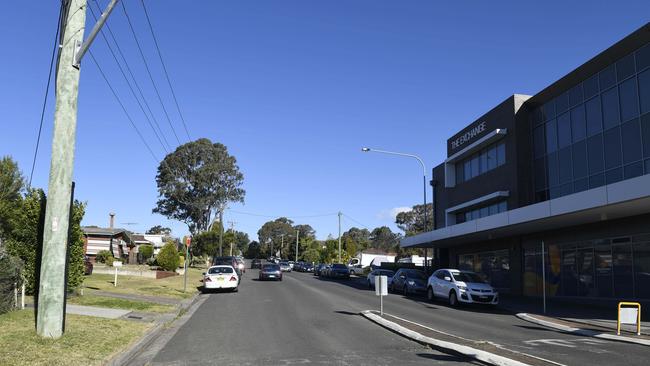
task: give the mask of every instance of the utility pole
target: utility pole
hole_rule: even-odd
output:
[[[232,256],[233,246],[235,237],[234,234],[234,227],[237,222],[233,221],[228,221],[229,225],[230,223],[230,228],[231,232],[233,235],[233,239],[231,240],[230,247],[230,256]]]
[[[281,238],[280,256],[281,260],[282,258],[283,242],[283,241],[285,234],[280,234]]]
[[[341,220],[342,212],[339,211],[338,214],[338,233],[339,231],[338,240],[338,263],[341,263]]]
[[[219,245],[219,256],[223,256],[222,250],[223,238],[223,229],[224,231],[223,224],[223,209],[221,209],[219,213],[220,228]]]
[[[83,42],[86,18],[87,0],[68,0],[63,3],[65,17],[61,31],[56,80],[56,98],[52,150],[43,236],[36,330],[38,335],[49,338],[58,338],[62,336],[64,324],[66,263],[66,250],[68,238],[76,132],[78,92],[80,72],[79,66],[81,59],[106,20],[118,0],[112,0],[91,32],[87,41]]]
[[[295,258],[295,262],[298,262],[298,256],[299,238],[299,230],[296,230],[296,249]]]

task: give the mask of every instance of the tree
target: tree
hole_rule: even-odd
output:
[[[229,202],[244,202],[245,191],[241,187],[243,183],[243,175],[240,171],[235,158],[229,154],[225,145],[203,138],[196,141],[187,143],[178,147],[173,153],[168,154],[159,166],[156,181],[159,195],[159,199],[153,212],[186,223],[193,236],[208,229],[216,214],[223,211]]]
[[[33,294],[36,289],[37,265],[39,224],[45,211],[44,206],[46,197],[41,189],[31,189],[21,201],[19,208],[11,221],[12,232],[8,235],[6,246],[9,254],[19,258],[23,261],[27,292]],[[83,282],[84,270],[84,259],[83,236],[80,225],[85,212],[85,204],[75,200],[72,209],[70,233],[68,240],[68,253],[69,257],[67,277],[67,287],[70,292],[75,289]]]
[[[179,254],[176,245],[173,241],[168,241],[161,249],[158,254],[156,258],[158,265],[167,271],[174,271],[179,267],[180,261]]]
[[[312,263],[318,262],[321,258],[320,253],[317,249],[307,249],[302,255],[302,259],[307,262]]]
[[[370,242],[372,248],[387,250],[393,250],[398,241],[399,235],[395,234],[386,226],[374,228],[370,235]]]
[[[17,164],[11,157],[5,156],[0,161],[0,243],[10,233],[11,229],[10,225],[11,219],[15,214],[21,203],[21,193],[24,187],[24,179],[19,169]]]
[[[171,235],[171,228],[160,226],[162,225],[157,225],[150,228],[150,229],[146,231],[146,234],[155,235],[164,235],[168,236]]]
[[[218,250],[220,234],[222,228],[221,224],[217,221],[211,226],[210,230],[202,232],[192,237],[192,242],[190,247],[190,251],[193,256],[201,256],[205,255],[210,256],[216,255]]]
[[[410,236],[432,230],[433,214],[433,208],[432,204],[426,204],[427,214],[427,222],[425,226],[424,214],[425,212],[423,204],[413,206],[412,210],[398,213],[395,222],[400,229],[405,232],[405,236]]]
[[[240,231],[232,230],[228,230],[223,234],[224,251],[229,251],[231,242],[233,245],[233,255],[240,253],[245,253],[250,242],[248,234]]]
[[[355,255],[359,251],[368,248],[370,244],[370,232],[366,229],[360,229],[356,227],[352,227],[347,231],[342,234],[342,241],[345,245],[346,251],[351,255]],[[352,251],[348,250],[352,248]]]
[[[153,246],[149,244],[142,244],[144,245],[140,245],[138,250],[141,255],[143,260],[145,261],[153,256],[154,250]]]
[[[283,242],[285,247],[292,242],[295,243],[295,232],[293,226],[293,221],[283,217],[282,217],[272,221],[266,222],[258,231],[258,239],[263,248],[263,252],[271,255],[275,255],[275,252],[280,251],[282,255],[286,255],[286,252],[282,253],[281,246]],[[271,248],[273,249],[273,253],[271,252]]]

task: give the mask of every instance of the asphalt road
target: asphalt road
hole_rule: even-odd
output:
[[[154,358],[151,365],[283,365],[306,364],[363,365],[409,365],[466,364],[468,360],[440,353],[396,335],[357,315],[358,311],[378,308],[378,299],[358,281],[342,281],[324,280],[306,273],[286,273],[283,282],[260,282],[255,280],[258,270],[249,270],[243,279],[238,293],[218,293],[203,295],[207,298],[188,320]],[[491,341],[509,349],[526,353],[567,365],[582,365],[593,363],[612,365],[647,365],[650,354],[648,347],[574,336],[549,330],[518,319],[512,315],[496,309],[470,307],[450,308],[443,304],[391,294],[384,301],[385,312],[446,332],[471,339]]]

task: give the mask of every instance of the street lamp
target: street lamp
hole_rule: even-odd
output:
[[[427,205],[426,193],[427,187],[426,171],[426,167],[424,161],[419,157],[413,154],[402,153],[376,149],[372,149],[368,147],[364,147],[360,150],[363,152],[375,152],[385,154],[394,155],[413,158],[419,161],[422,167],[423,171],[423,197],[424,207],[423,205],[424,213],[424,231],[427,232],[427,222],[428,224],[427,215],[427,210],[426,203]],[[425,249],[425,268],[426,266],[426,247]]]

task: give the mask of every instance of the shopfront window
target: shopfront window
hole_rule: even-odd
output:
[[[506,293],[510,288],[509,272],[510,270],[510,258],[508,250],[499,250],[495,251],[458,255],[459,269],[473,271],[477,273],[495,288]]]

